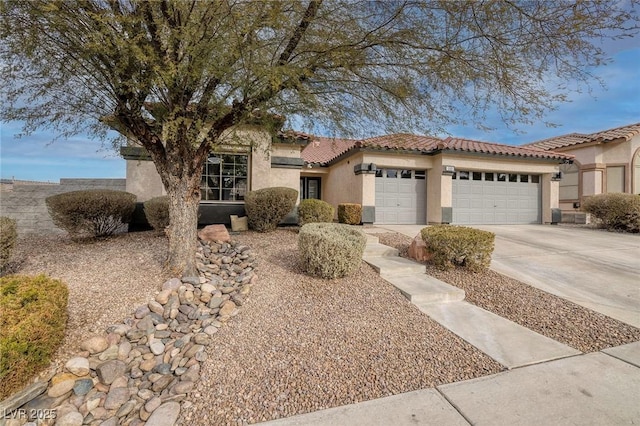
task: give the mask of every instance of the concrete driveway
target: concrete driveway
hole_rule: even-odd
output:
[[[495,250],[492,259],[491,268],[503,274],[626,323],[640,328],[640,235],[615,233],[571,227],[543,225],[478,225],[473,227],[490,231],[496,234]],[[378,227],[413,236],[424,226],[382,225]]]

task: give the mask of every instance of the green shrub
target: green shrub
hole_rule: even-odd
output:
[[[169,201],[168,196],[159,196],[151,199],[143,203],[145,215],[148,223],[157,231],[164,232],[169,225]]]
[[[306,273],[328,279],[343,277],[348,275],[357,270],[360,264],[366,243],[366,237],[362,231],[344,224],[328,223],[313,223],[304,225],[300,229],[298,239],[298,245],[303,266]]]
[[[267,232],[275,230],[277,226],[294,208],[298,197],[298,191],[290,188],[282,187],[271,187],[247,192],[245,196],[245,210],[247,214],[249,227],[259,232]]]
[[[436,225],[421,229],[421,235],[428,250],[433,256],[431,260],[436,266],[442,269],[448,269],[458,265],[474,271],[478,271],[489,267],[494,246],[495,234],[489,232],[467,227],[447,225]]]
[[[353,225],[357,225],[361,223],[362,208],[360,204],[346,203],[342,203],[338,205],[338,221],[341,223]]]
[[[125,224],[130,222],[135,208],[136,196],[127,192],[99,189],[101,190],[86,190],[69,192],[47,197],[46,202],[50,214],[55,225],[67,231],[72,238],[88,237],[93,238],[111,235]]]
[[[67,317],[67,308],[68,288],[61,282],[42,275],[35,277],[12,275],[0,279],[0,305],[2,312],[0,316],[0,401],[26,385],[34,374],[50,363],[51,358],[63,340]]]
[[[640,195],[617,193],[602,194],[586,197],[582,203],[582,210],[592,215],[605,229],[623,231],[632,233],[636,233],[640,232]]]
[[[10,260],[17,237],[17,225],[15,220],[7,217],[0,217],[0,272],[5,267]]]
[[[301,226],[308,223],[327,222],[333,222],[335,210],[332,205],[324,201],[316,199],[306,199],[301,201],[298,207],[298,221]]]

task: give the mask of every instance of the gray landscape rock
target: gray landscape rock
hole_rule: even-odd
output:
[[[108,394],[104,402],[104,408],[108,410],[112,410],[120,408],[121,406],[129,400],[130,393],[128,388],[124,387],[125,388],[119,388],[111,389]]]
[[[111,360],[105,362],[101,364],[96,368],[96,372],[99,379],[103,384],[110,385],[117,377],[121,376],[125,373],[126,369],[126,365],[123,361],[117,360]]]
[[[74,394],[77,395],[82,396],[87,394],[93,387],[93,380],[89,378],[85,379],[82,379],[76,380],[73,389]]]
[[[95,354],[103,351],[108,348],[109,344],[105,337],[99,336],[94,336],[85,341],[80,344],[80,348],[87,351],[92,354]]]
[[[67,361],[65,365],[65,369],[77,376],[84,376],[88,375],[90,371],[89,360],[83,357],[74,357]]]
[[[177,402],[166,402],[158,407],[151,415],[145,424],[148,426],[173,426],[176,422],[178,418],[180,410],[180,404]]]

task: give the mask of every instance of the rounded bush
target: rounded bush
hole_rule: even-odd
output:
[[[310,223],[325,222],[333,222],[335,210],[332,205],[324,201],[316,199],[306,199],[301,201],[298,207],[298,223],[302,225]]]
[[[0,217],[0,272],[6,266],[10,259],[17,239],[17,225],[15,220],[7,217]]]
[[[67,319],[67,309],[68,289],[62,282],[40,275],[35,277],[12,275],[0,279],[0,304],[2,311],[0,318],[0,401],[26,385],[34,374],[50,364],[51,358],[63,340]]]
[[[444,225],[435,225],[421,229],[421,235],[429,252],[433,255],[431,262],[441,269],[450,269],[457,265],[476,271],[487,269],[490,265],[492,253],[494,249],[495,234],[490,232],[462,226]]]
[[[135,208],[136,196],[128,192],[101,189],[99,190],[86,190],[69,192],[47,197],[46,202],[50,215],[55,225],[67,231],[72,238],[90,237],[91,238],[109,236],[131,221],[132,215]]]
[[[361,223],[362,206],[360,204],[346,203],[342,203],[338,205],[338,222],[353,225],[357,225]]]
[[[582,210],[592,215],[605,229],[636,233],[640,232],[640,195],[617,193],[601,194],[585,197],[582,203]]]
[[[169,225],[169,201],[168,196],[160,196],[151,199],[143,203],[145,215],[148,223],[157,231],[164,232]]]
[[[259,232],[267,232],[275,230],[277,226],[294,208],[298,197],[298,191],[285,187],[271,187],[247,192],[245,196],[245,209],[248,219],[249,228]]]
[[[303,267],[307,274],[328,279],[338,278],[346,276],[357,270],[361,262],[363,253],[366,243],[366,235],[361,231],[346,224],[326,223],[312,223],[301,226],[298,237],[298,246]]]

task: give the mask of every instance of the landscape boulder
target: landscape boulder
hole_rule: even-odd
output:
[[[228,232],[224,224],[216,224],[214,225],[209,225],[198,231],[198,236],[201,240],[209,242],[221,241],[224,242],[231,242],[230,234]]]
[[[418,234],[413,240],[408,250],[408,257],[419,262],[426,262],[430,260],[433,255],[429,252],[425,242],[422,238],[421,234]]]

